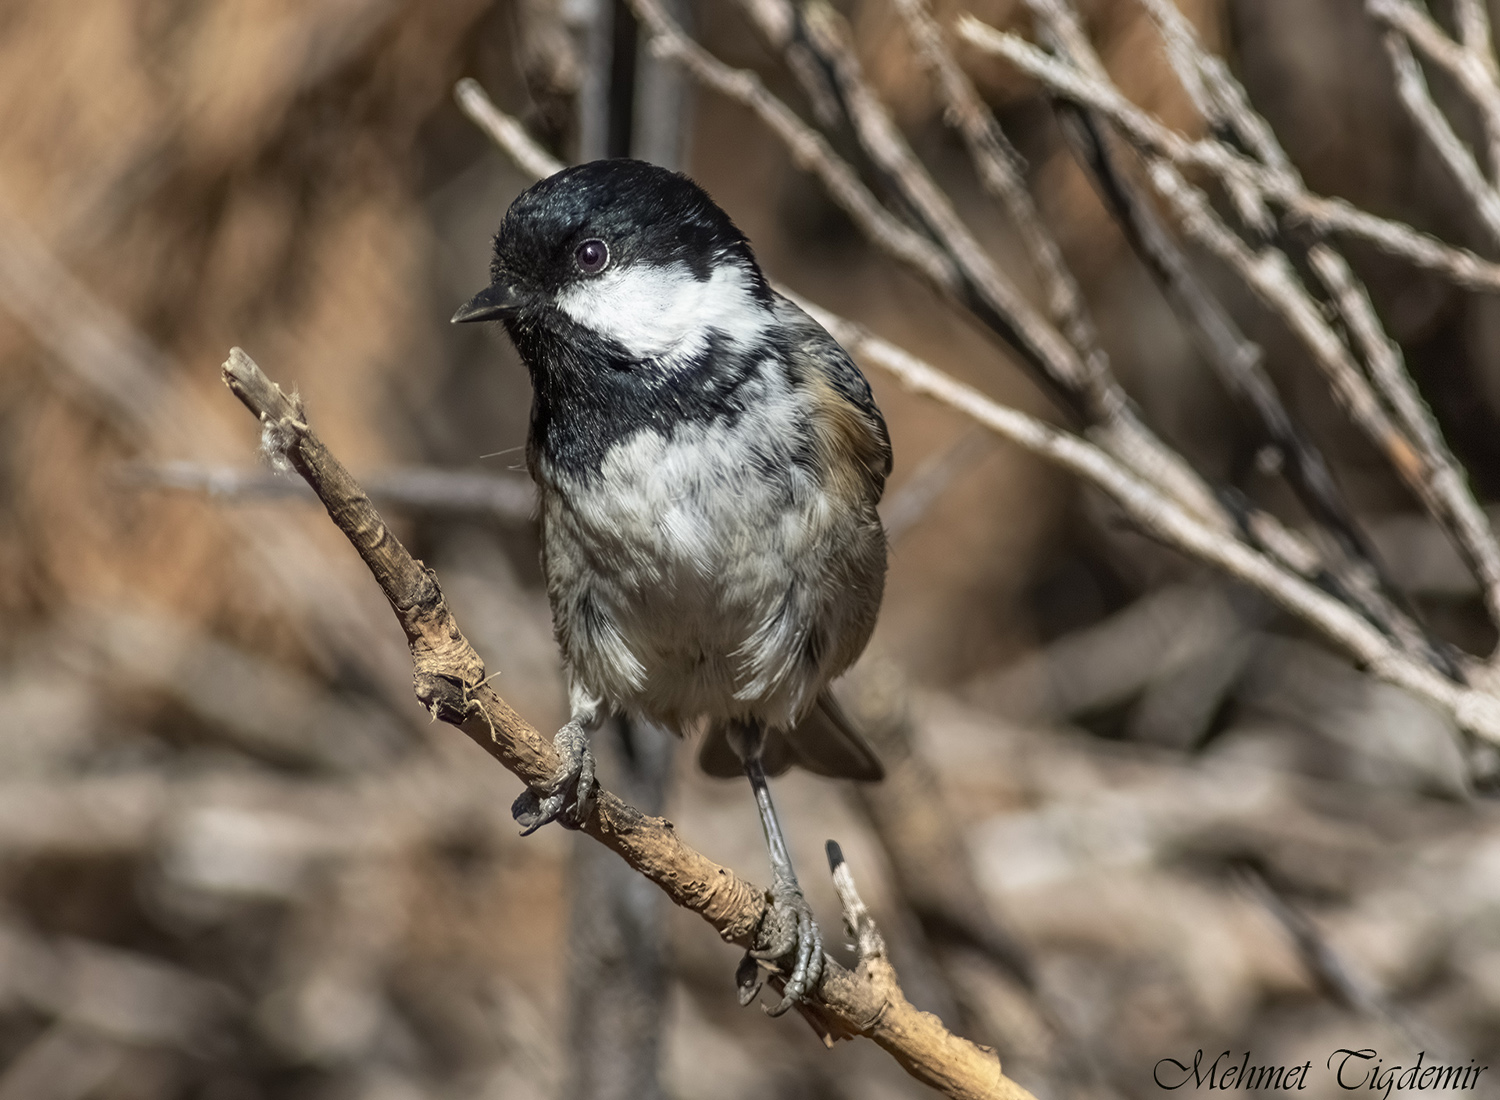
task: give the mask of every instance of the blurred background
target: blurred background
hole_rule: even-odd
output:
[[[491,234],[529,180],[454,105],[454,81],[471,76],[562,160],[634,150],[691,172],[746,230],[770,276],[1014,406],[1058,417],[1003,346],[869,246],[753,115],[674,82],[640,47],[624,7],[590,0],[89,0],[7,0],[0,8],[0,946],[0,1100],[396,1100],[578,1096],[877,1098],[929,1095],[869,1042],[825,1049],[795,1015],[775,1021],[734,1002],[735,950],[634,880],[614,881],[558,827],[521,841],[508,809],[521,784],[415,703],[402,634],[364,568],[314,502],[255,466],[256,426],[218,380],[231,344],[304,396],[315,426],[437,574],[503,695],[540,729],[556,728],[565,705],[522,466],[530,386],[503,334],[446,320],[486,279]],[[1375,1047],[1386,1064],[1500,1062],[1500,811],[1473,783],[1447,718],[1361,673],[1261,600],[1144,538],[1072,481],[871,372],[897,455],[886,503],[894,550],[882,620],[852,694],[885,741],[892,782],[860,792],[793,774],[776,791],[830,949],[847,959],[821,844],[840,839],[912,999],[1001,1053],[1007,1072],[1042,1096],[1153,1096],[1157,1060],[1251,1050],[1253,1064],[1320,1064],[1337,1047]],[[1241,78],[1312,187],[1484,251],[1474,217],[1397,104],[1387,62],[1357,0],[1179,0]],[[959,54],[1024,155],[1035,196],[1083,285],[1117,369],[1149,422],[1206,476],[1304,524],[1256,430],[1213,379],[1069,157],[1045,98],[1000,61]],[[1317,440],[1392,573],[1435,633],[1474,653],[1494,646],[1471,579],[1377,454],[1351,429],[1287,332],[1206,259],[1199,269],[1261,346],[1288,404]],[[1500,496],[1500,308],[1375,252],[1349,251],[1483,500]],[[1026,279],[1012,230],[981,192],[888,0],[841,0],[868,74],[982,241]],[[693,845],[756,880],[766,871],[749,791],[707,778],[639,730],[602,734],[607,782],[659,803]],[[1087,0],[1088,29],[1122,89],[1172,124],[1197,123],[1136,0]],[[700,0],[674,9],[710,49],[815,116],[736,4]],[[1019,2],[940,0],[934,11],[1029,30]],[[1306,1091],[1333,1096],[1332,1075],[1312,1073]]]

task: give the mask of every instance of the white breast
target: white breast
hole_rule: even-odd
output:
[[[831,529],[841,518],[821,487],[789,458],[799,424],[789,387],[778,371],[760,374],[740,421],[680,424],[670,439],[649,428],[614,446],[587,487],[571,487],[545,521],[549,578],[553,586],[585,585],[606,626],[568,652],[570,666],[592,692],[614,704],[671,721],[703,715],[720,718],[752,713],[776,725],[787,725],[822,684],[804,660],[808,629],[826,617],[821,604],[836,595],[829,581],[841,541]],[[755,461],[751,443],[774,450],[777,438],[786,439],[789,451],[774,462]]]

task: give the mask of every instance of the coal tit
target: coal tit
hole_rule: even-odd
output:
[[[749,776],[770,847],[774,886],[755,959],[790,959],[781,1013],[817,982],[822,966],[821,938],[797,884],[764,778],[795,764],[824,776],[881,779],[881,763],[829,694],[828,683],[856,661],[872,632],[883,591],[887,547],[876,509],[892,461],[888,434],[867,382],[839,344],[803,311],[768,285],[745,237],[703,189],[685,176],[637,160],[613,159],[568,168],[532,186],[512,203],[495,238],[491,284],[456,312],[454,322],[499,319],[528,367],[534,393],[526,457],[539,491],[543,565],[556,631],[569,676],[571,719],[556,737],[566,765],[548,788],[523,794],[515,811],[529,831],[558,817],[575,822],[588,812],[594,776],[586,738],[610,713],[625,712],[680,732],[707,726],[700,762],[712,774]]]

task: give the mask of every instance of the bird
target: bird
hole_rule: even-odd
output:
[[[566,168],[524,190],[507,209],[494,239],[490,283],[456,311],[453,322],[500,321],[529,372],[533,393],[526,462],[538,490],[542,570],[568,683],[570,718],[553,740],[563,764],[550,783],[523,793],[512,810],[528,833],[553,820],[577,828],[591,809],[595,780],[588,735],[615,712],[683,733],[707,729],[699,761],[710,775],[748,777],[761,819],[773,878],[767,913],[740,970],[741,1002],[749,1003],[764,980],[757,963],[785,977],[778,1016],[816,987],[823,965],[821,932],[801,891],[766,779],[796,765],[822,776],[877,782],[884,774],[879,758],[830,693],[829,684],[862,654],[876,622],[886,574],[886,541],[877,508],[893,460],[888,430],[866,379],[834,337],[766,279],[745,235],[703,188],[687,176],[640,160],[616,157]]]

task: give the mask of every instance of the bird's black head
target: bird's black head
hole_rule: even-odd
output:
[[[764,307],[770,295],[746,238],[702,188],[685,176],[645,162],[610,158],[566,169],[528,188],[510,205],[495,239],[490,284],[455,314],[454,322],[502,319],[514,338],[527,328],[579,324],[643,357],[672,351],[668,345],[692,336],[697,322],[711,322],[731,305],[731,290]],[[715,293],[714,281],[734,283]],[[695,316],[682,315],[689,304]]]
[[[527,365],[534,387],[530,450],[579,474],[596,468],[610,445],[645,427],[670,433],[683,423],[737,417],[741,408],[740,388],[775,341],[774,298],[743,234],[699,186],[685,176],[639,161],[612,158],[566,169],[532,186],[512,203],[496,236],[491,284],[460,309],[453,321],[501,320]]]

